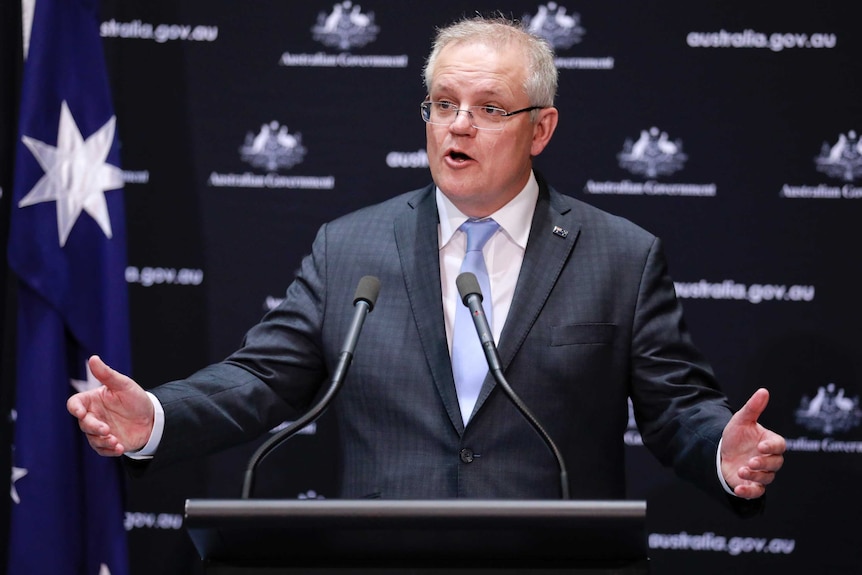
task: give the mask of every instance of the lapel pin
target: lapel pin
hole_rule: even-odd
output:
[[[568,236],[569,232],[569,231],[558,226],[554,226],[553,231],[554,234],[562,238],[566,238]]]

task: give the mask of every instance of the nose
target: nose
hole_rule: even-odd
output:
[[[460,109],[456,111],[456,115],[450,126],[450,131],[461,133],[469,132],[475,129],[472,124],[472,118],[469,110]]]

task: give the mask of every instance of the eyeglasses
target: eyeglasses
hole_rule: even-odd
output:
[[[421,116],[426,123],[438,125],[451,125],[457,118],[459,112],[466,112],[470,119],[472,127],[481,130],[502,130],[504,122],[507,118],[523,113],[545,108],[542,106],[532,106],[510,112],[497,107],[484,105],[477,105],[459,108],[453,103],[445,101],[424,101],[420,104]]]

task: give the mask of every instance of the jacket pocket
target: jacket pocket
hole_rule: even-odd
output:
[[[615,324],[607,323],[586,323],[551,327],[551,346],[582,345],[604,345],[612,343],[617,327]]]

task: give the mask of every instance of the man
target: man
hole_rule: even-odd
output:
[[[559,118],[553,103],[558,77],[548,45],[509,21],[472,18],[440,30],[424,71],[428,95],[421,107],[433,184],[324,224],[282,304],[249,331],[242,347],[224,361],[147,393],[133,381],[92,357],[90,369],[105,386],[69,398],[68,407],[98,453],[113,456],[128,454],[150,470],[194,454],[206,454],[251,439],[306,409],[335,365],[352,315],[353,288],[364,274],[379,277],[382,288],[374,312],[367,319],[345,384],[336,401],[342,454],[341,496],[348,498],[559,498],[558,463],[483,368],[474,392],[459,390],[465,344],[455,342],[460,304],[454,281],[465,258],[465,220],[493,219],[490,238],[480,249],[490,288],[483,291],[506,378],[558,445],[568,467],[571,498],[609,499],[625,497],[623,438],[629,396],[646,446],[666,465],[744,514],[759,509],[765,489],[783,463],[784,439],[756,423],[768,400],[767,390],[758,390],[734,416],[706,363],[690,341],[657,238],[636,226],[553,190],[531,167],[551,139]]]

